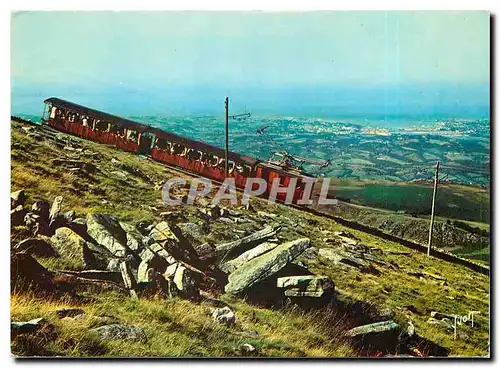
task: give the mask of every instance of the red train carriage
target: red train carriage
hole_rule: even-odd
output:
[[[44,101],[46,105],[44,112],[43,121],[55,129],[97,142],[113,145],[124,150],[151,156],[155,160],[190,171],[204,177],[221,182],[225,180],[225,151],[217,147],[193,140],[130,120],[122,118],[57,98],[50,98]],[[310,177],[285,161],[265,162],[229,151],[229,176],[235,179],[237,188],[244,189],[248,177],[263,178],[268,184],[265,194],[269,195],[274,179],[279,178],[279,187],[288,187],[291,178],[298,178],[293,199],[294,204],[302,198],[306,181]],[[278,201],[284,201],[287,193],[278,193],[277,197]]]

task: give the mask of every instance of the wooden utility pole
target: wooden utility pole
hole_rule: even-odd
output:
[[[229,167],[228,159],[229,143],[229,136],[228,138],[229,132],[229,101],[228,97],[226,97],[225,102],[225,139],[226,137],[225,144],[225,175],[226,179],[229,175],[228,173]]]
[[[438,179],[439,165],[439,161],[437,161],[435,172],[434,184],[432,202],[431,216],[428,241],[428,246],[427,255],[431,256],[430,255],[431,251],[432,239],[433,225],[434,221],[435,209],[435,203],[437,191]]]

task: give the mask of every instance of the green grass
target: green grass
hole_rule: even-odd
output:
[[[11,314],[13,320],[27,320],[42,316],[56,327],[57,338],[44,346],[45,354],[78,357],[93,356],[114,357],[118,356],[139,357],[222,357],[241,356],[240,346],[246,342],[257,348],[256,355],[265,357],[348,356],[355,356],[355,350],[341,338],[338,327],[327,325],[316,315],[311,313],[307,314],[296,310],[272,310],[250,305],[240,300],[224,296],[223,300],[229,304],[236,315],[236,324],[232,326],[221,325],[213,321],[210,315],[211,305],[205,303],[197,304],[176,298],[167,300],[155,299],[134,300],[112,293],[98,295],[94,302],[82,304],[72,304],[64,301],[52,300],[41,300],[29,295],[12,295],[11,300]],[[143,328],[147,336],[147,342],[111,341],[99,341],[90,329],[96,326],[101,315],[113,316],[119,319],[119,323],[130,324]],[[78,307],[85,311],[85,318],[70,320],[60,320],[55,312],[58,308]],[[13,354],[22,355],[28,353],[25,341],[18,339],[11,346]]]

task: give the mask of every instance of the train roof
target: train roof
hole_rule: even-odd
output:
[[[80,105],[58,98],[53,97],[45,100],[44,103],[65,109],[73,112],[98,118],[102,120],[107,121],[122,127],[134,129],[138,132],[148,132],[156,135],[158,138],[182,144],[191,148],[206,152],[207,151],[212,153],[220,157],[224,157],[225,153],[225,150],[211,145],[174,134],[161,129],[142,124],[132,120],[120,117],[97,110]],[[245,156],[234,152],[229,152],[228,157],[230,160],[243,162],[252,166],[259,161],[249,156]]]
[[[80,105],[58,98],[53,97],[45,100],[44,103],[48,104],[68,110],[77,113],[92,116],[111,123],[121,126],[134,129],[139,132],[143,132],[149,129],[149,126],[124,118]]]

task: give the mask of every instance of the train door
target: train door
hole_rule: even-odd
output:
[[[151,133],[144,132],[140,134],[139,138],[139,142],[138,153],[141,154],[147,155],[151,153],[152,146],[153,140],[154,142],[154,137]]]

